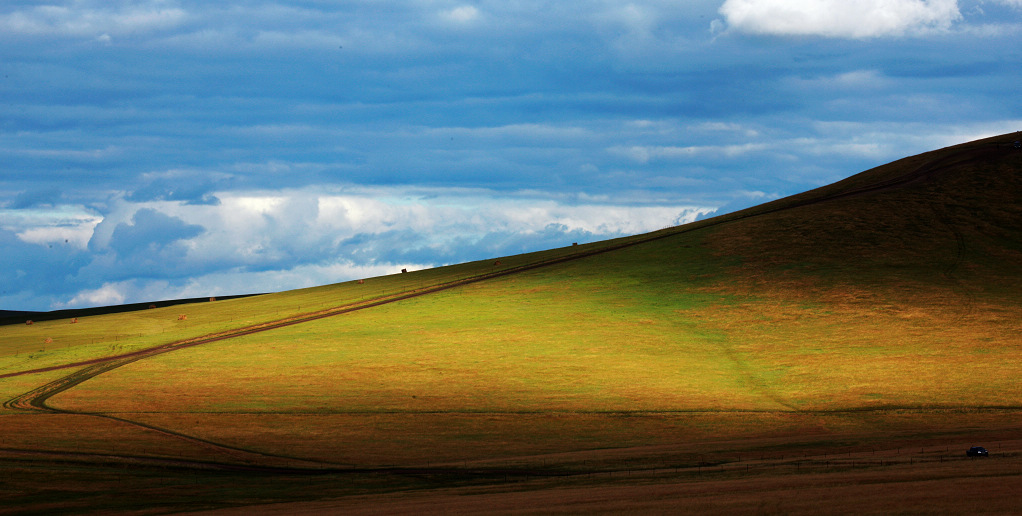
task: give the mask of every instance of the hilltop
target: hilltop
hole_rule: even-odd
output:
[[[947,286],[949,279],[964,289],[1011,295],[1012,291],[1003,289],[1022,276],[1022,208],[1017,201],[1022,193],[1022,150],[1015,148],[1011,138],[1022,138],[1018,133],[959,145],[899,160],[822,188],[746,210],[735,216],[747,218],[722,227],[711,246],[720,254],[741,260],[751,272],[785,269],[788,276],[819,276],[877,288],[905,283]]]
[[[62,510],[147,508],[156,502],[176,510],[339,497],[365,503],[396,500],[386,492],[418,490],[427,502],[439,486],[479,486],[489,494],[550,489],[554,509],[570,487],[625,489],[606,510],[627,510],[637,493],[623,476],[639,470],[644,483],[688,484],[709,467],[720,473],[706,489],[722,489],[716,482],[777,482],[762,495],[787,499],[794,482],[849,487],[846,503],[874,512],[896,498],[860,497],[854,463],[867,461],[874,483],[942,478],[918,489],[924,499],[982,475],[999,475],[1004,484],[1020,484],[1018,472],[1022,314],[1022,152],[1011,144],[1020,137],[1011,133],[906,158],[819,189],[716,218],[634,237],[288,292],[35,324],[0,327],[0,416],[5,432],[0,466],[28,479],[9,500],[43,510],[33,495],[44,487],[66,496]],[[1002,442],[1005,461],[967,470],[958,449],[978,441]],[[149,493],[146,499],[104,495],[112,478]],[[677,494],[648,509],[683,511]],[[779,512],[821,512],[812,505],[777,507]],[[756,511],[756,499],[748,498],[729,508]],[[113,466],[135,468],[130,481]],[[685,506],[692,510],[725,510],[712,505]],[[919,449],[919,457],[902,455],[902,448]]]

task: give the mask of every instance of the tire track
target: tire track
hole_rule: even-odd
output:
[[[239,460],[256,458],[263,459],[284,460],[308,464],[337,464],[266,453],[216,442],[149,424],[101,413],[65,410],[49,406],[46,402],[49,398],[72,388],[94,377],[127,364],[140,360],[147,357],[141,355],[124,358],[90,366],[36,388],[13,398],[3,404],[4,408],[25,411],[39,411],[56,414],[90,416],[124,423],[227,454]]]
[[[974,313],[976,300],[974,294],[956,274],[965,261],[965,256],[968,250],[965,237],[952,221],[949,214],[935,210],[937,219],[944,225],[953,236],[955,241],[954,255],[950,263],[941,270],[941,275],[949,282],[951,290],[959,294],[958,298],[964,300],[964,304],[955,305],[961,308],[954,311],[951,322],[960,322]]]
[[[120,466],[127,465],[150,466],[188,470],[204,470],[296,474],[316,474],[350,472],[355,469],[350,467],[310,468],[222,462],[210,460],[198,460],[127,454],[61,451],[15,448],[0,448],[0,458],[11,460],[74,463],[94,465],[113,465]]]
[[[739,353],[735,350],[733,345],[727,342],[720,342],[719,348],[727,359],[733,364],[738,375],[744,382],[749,391],[755,393],[792,412],[801,412],[798,407],[788,402],[781,396],[762,379],[754,374],[750,369],[748,362],[740,357]]]

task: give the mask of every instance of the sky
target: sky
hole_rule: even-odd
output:
[[[898,158],[974,139],[1022,129],[1022,0],[517,0],[337,0],[211,2],[186,0],[5,0],[0,7],[0,309],[39,311],[182,298],[278,291],[552,248],[660,229],[815,188]]]

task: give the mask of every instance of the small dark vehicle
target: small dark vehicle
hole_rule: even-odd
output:
[[[988,451],[983,447],[972,447],[965,453],[970,457],[989,457]]]

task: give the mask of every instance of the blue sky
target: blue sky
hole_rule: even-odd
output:
[[[1022,0],[948,0],[442,1],[246,1],[6,0],[0,14],[0,309],[47,310],[174,298],[276,291],[585,242],[653,230],[803,191],[905,156],[977,138],[1022,129]]]

